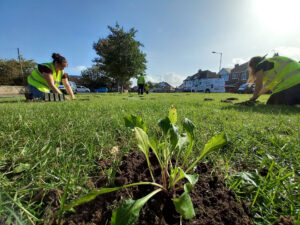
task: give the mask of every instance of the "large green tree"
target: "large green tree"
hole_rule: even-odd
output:
[[[27,78],[34,69],[37,63],[32,60],[26,60],[21,57],[21,59],[20,57],[21,63],[20,65],[19,61],[18,61],[14,59],[0,59],[0,85],[23,85],[27,84]],[[22,65],[22,69],[21,71],[21,64]]]
[[[116,23],[115,27],[107,26],[111,33],[105,38],[100,38],[97,43],[94,43],[93,47],[99,56],[99,57],[94,60],[100,68],[102,70],[106,73],[107,76],[112,78],[116,81],[118,88],[121,87],[121,91],[123,91],[123,87],[128,83],[130,79],[138,76],[138,74],[144,73],[146,69],[146,54],[141,51],[139,47],[143,47],[143,44],[134,39],[137,31],[133,27],[127,32],[121,27]]]
[[[81,80],[83,85],[93,90],[102,87],[106,87],[110,89],[115,85],[114,80],[111,78],[105,75],[105,74],[97,65],[93,65],[93,66],[81,72],[82,79]]]

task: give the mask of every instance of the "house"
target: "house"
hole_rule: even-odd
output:
[[[222,77],[220,78],[222,78],[226,81],[225,82],[229,80],[229,77],[232,69],[230,68],[222,68],[219,72],[218,74]]]
[[[220,75],[218,75],[215,73],[208,70],[203,71],[201,70],[197,70],[199,71],[195,74],[191,76],[189,76],[183,81],[183,85],[180,86],[184,87],[182,89],[182,91],[189,92],[195,92],[197,89],[198,85],[200,81],[200,79],[215,78],[220,78]]]
[[[155,87],[150,90],[152,92],[174,92],[175,90],[175,88],[168,83],[166,82],[161,82],[157,84],[154,84]]]
[[[240,65],[238,64],[237,63],[233,69],[232,69],[230,74],[229,75],[229,79],[225,82],[225,86],[226,92],[236,92],[239,87],[243,84],[247,82],[249,74],[248,71],[248,62],[245,63]]]

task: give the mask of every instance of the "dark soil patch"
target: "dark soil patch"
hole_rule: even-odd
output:
[[[209,98],[204,98],[204,101],[213,101],[215,99]]]
[[[231,101],[235,100],[239,100],[239,99],[235,97],[231,97],[226,99],[227,100],[231,100]]]
[[[224,100],[221,100],[221,102],[226,103],[232,103],[232,100],[226,100],[228,99]]]
[[[253,224],[249,218],[243,205],[236,200],[233,193],[225,187],[223,180],[215,173],[212,167],[202,163],[197,166],[196,172],[200,175],[199,180],[190,194],[195,208],[196,217],[190,220],[184,220],[182,224],[211,225],[248,225]],[[153,186],[138,186],[99,196],[91,202],[75,207],[77,214],[66,214],[62,224],[76,225],[91,224],[99,224],[101,225],[110,224],[110,218],[114,209],[118,206],[126,199],[131,198],[136,199],[141,198],[155,189]],[[171,193],[160,192],[147,202],[147,203],[141,210],[139,219],[134,225],[179,225],[179,214],[176,212],[171,199],[174,195],[179,196],[181,192]],[[140,181],[151,181],[150,175],[144,154],[134,152],[129,155],[124,156],[119,170],[116,175],[115,184],[117,186]],[[157,178],[156,182],[160,183],[160,169],[155,157],[151,156],[150,161],[153,166],[152,170]],[[102,168],[109,164],[105,162],[99,164]],[[99,184],[104,185],[101,181],[93,186],[100,188]]]

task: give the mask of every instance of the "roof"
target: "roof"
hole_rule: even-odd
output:
[[[246,70],[248,70],[248,62],[242,64],[241,65],[237,64],[235,66],[231,71],[232,72],[242,72]]]
[[[223,68],[220,70],[226,70],[229,74],[231,72],[232,68]]]
[[[205,78],[218,78],[219,76],[214,72],[208,71],[210,70],[204,70],[206,71],[199,70],[197,73],[191,76],[189,76],[183,81],[195,80]]]
[[[168,87],[173,88],[169,83],[165,82],[160,82],[159,84],[160,86],[164,86]]]

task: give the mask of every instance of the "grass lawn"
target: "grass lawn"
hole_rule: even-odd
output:
[[[263,96],[258,100],[262,103],[252,107],[220,102],[229,97],[239,98],[236,102],[240,102],[249,99],[250,95],[227,94],[175,93],[164,94],[152,93],[139,98],[136,94],[114,94],[90,94],[78,95],[78,101],[62,102],[41,102],[25,103],[22,98],[0,98],[0,220],[17,224],[42,224],[45,216],[51,214],[43,202],[43,196],[52,190],[57,190],[62,195],[68,181],[69,183],[67,202],[80,196],[92,189],[88,181],[99,169],[97,162],[104,157],[109,159],[113,158],[110,151],[114,146],[125,152],[137,149],[132,132],[129,128],[125,127],[123,117],[128,114],[132,114],[142,117],[151,134],[157,132],[157,121],[166,116],[171,105],[177,109],[179,121],[183,121],[186,117],[193,121],[196,126],[196,141],[195,148],[201,151],[205,143],[215,134],[225,131],[229,143],[218,152],[211,155],[207,158],[224,175],[227,185],[236,193],[237,197],[245,202],[250,207],[253,220],[258,224],[273,224],[280,215],[290,215],[299,221],[300,217],[299,179],[300,129],[300,107],[278,106],[268,106],[264,104],[269,96]],[[210,97],[213,101],[203,101]]]

